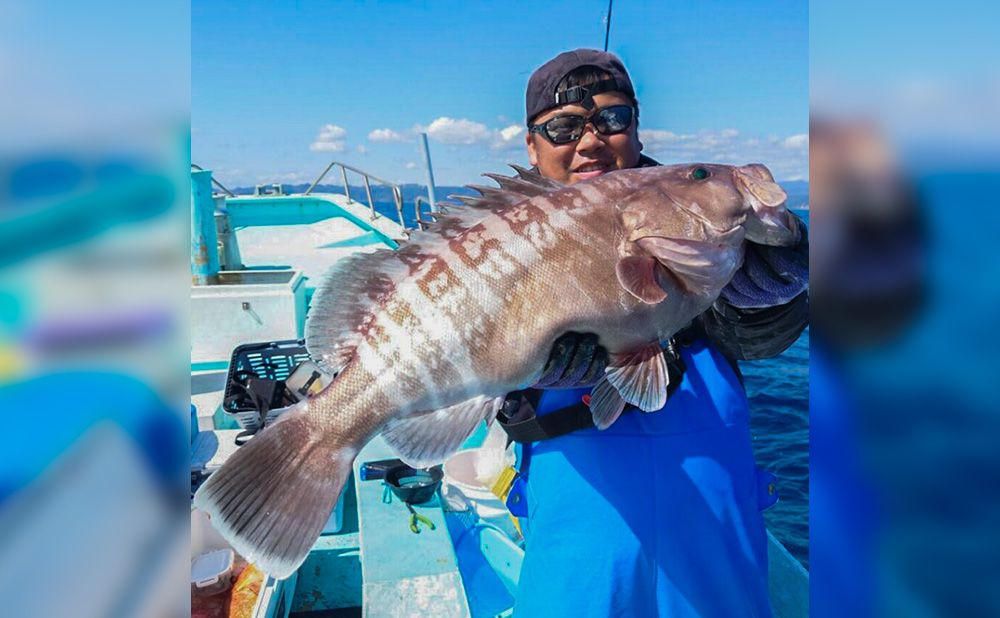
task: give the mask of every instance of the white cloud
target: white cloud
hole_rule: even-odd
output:
[[[466,119],[454,119],[447,117],[440,117],[426,127],[418,127],[419,131],[426,132],[430,138],[445,144],[460,144],[467,145],[485,142],[492,137],[492,133],[484,124]]]
[[[358,144],[356,147],[357,152],[361,154],[367,154],[368,152],[368,148],[363,144]]]
[[[407,139],[401,134],[389,128],[383,128],[381,129],[375,129],[368,134],[368,140],[375,142],[382,142],[386,143],[395,142],[402,142]]]
[[[778,180],[808,177],[808,135],[803,133],[784,138],[780,137],[744,134],[732,128],[718,130],[705,130],[692,134],[677,134],[668,130],[650,129],[640,129],[640,138],[644,146],[644,153],[663,163],[708,162],[739,165],[754,162],[766,164]]]
[[[501,136],[505,141],[509,141],[517,137],[525,130],[524,127],[517,125],[511,125],[499,131]]]
[[[409,170],[413,170],[417,169],[417,164],[412,161],[407,161],[405,166],[404,167]],[[438,183],[433,183],[436,184]]]
[[[519,149],[523,147],[523,141],[519,139],[526,129],[522,126],[513,124],[501,129],[495,130],[491,147],[496,150],[503,149]]]
[[[345,129],[339,126],[332,124],[325,124],[320,130],[318,135],[315,140],[310,146],[310,150],[317,152],[341,152],[345,150],[346,146],[344,139],[347,133]]]
[[[784,148],[796,149],[808,147],[809,141],[809,135],[806,133],[792,135],[783,141]]]
[[[676,143],[690,138],[690,136],[682,136],[666,130],[644,129],[640,129],[639,134],[640,141],[647,147],[654,147],[666,144]]]

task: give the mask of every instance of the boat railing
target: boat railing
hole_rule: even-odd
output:
[[[430,201],[422,196],[417,196],[414,201],[415,220],[417,225],[420,230],[425,230],[428,226],[434,222],[434,211]],[[428,214],[433,218],[429,219],[422,218],[421,205],[426,205],[428,210],[427,214]]]
[[[213,177],[211,182],[226,194],[231,197],[236,197],[235,193],[228,189],[223,184]],[[197,164],[191,163],[191,168],[198,171],[203,171],[203,168]]]
[[[396,184],[377,177],[362,170],[338,161],[332,161],[303,194],[308,196],[335,166],[340,167],[346,200],[350,203],[354,201],[351,197],[347,174],[348,170],[363,176],[365,189],[372,220],[376,219],[380,216],[376,211],[371,191],[371,180],[391,188],[395,205],[400,226],[405,230],[406,226],[403,215],[403,201],[401,188]]]

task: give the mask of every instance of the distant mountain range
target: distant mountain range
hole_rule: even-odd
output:
[[[809,199],[808,181],[787,181],[780,183],[788,195],[787,205],[792,208],[807,208]],[[412,204],[417,196],[427,197],[426,185],[417,184],[404,184],[400,186],[404,204]],[[466,187],[452,186],[436,186],[435,191],[436,198],[440,201],[447,200],[448,195],[452,194],[463,195],[477,195],[476,192]],[[372,198],[376,203],[391,203],[393,199],[391,188],[381,185],[371,186]],[[313,191],[319,193],[343,193],[343,184],[320,184]],[[287,194],[301,193],[308,189],[309,184],[282,184],[283,191]],[[363,186],[350,186],[350,192],[353,199],[367,203],[367,197]],[[255,192],[253,187],[238,187],[232,191],[239,195],[251,195]],[[483,178],[483,185],[491,182]]]

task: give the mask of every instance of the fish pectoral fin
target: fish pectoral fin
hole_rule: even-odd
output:
[[[617,278],[624,289],[646,304],[657,304],[666,298],[667,294],[657,281],[656,270],[661,267],[656,260],[649,256],[628,256],[619,260],[616,266]]]
[[[477,428],[482,420],[491,423],[504,401],[504,397],[494,398],[478,396],[455,405],[393,421],[381,434],[399,458],[412,467],[423,468],[441,463],[460,448],[465,441]]]
[[[661,409],[666,403],[669,378],[666,360],[659,343],[653,343],[632,352],[612,355],[608,366],[605,371],[606,380],[614,387],[626,402],[648,412]]]
[[[618,419],[625,407],[625,401],[614,387],[604,378],[593,388],[589,405],[595,426],[601,430],[607,429]]]
[[[212,524],[242,557],[277,579],[285,579],[296,571],[321,533],[346,483],[356,452],[353,446],[330,438],[308,413],[307,401],[296,405],[234,453],[219,470],[212,474],[195,495],[194,506],[208,514]]]

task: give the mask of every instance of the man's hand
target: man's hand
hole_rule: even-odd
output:
[[[598,337],[593,334],[568,332],[555,341],[551,354],[541,377],[533,388],[563,388],[589,386],[596,384],[603,375],[608,362],[608,352],[597,343]]]

